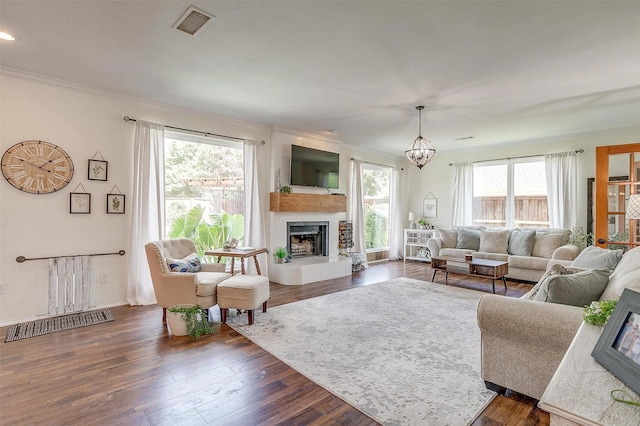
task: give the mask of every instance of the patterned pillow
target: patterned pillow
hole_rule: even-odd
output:
[[[167,258],[167,263],[172,272],[189,272],[193,273],[201,271],[201,262],[199,258],[196,253],[193,253],[182,259],[177,259]]]

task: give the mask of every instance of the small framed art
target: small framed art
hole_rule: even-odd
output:
[[[107,214],[125,214],[125,194],[107,194]]]
[[[423,199],[423,218],[437,218],[437,199],[430,192],[429,195]]]
[[[81,193],[72,192],[70,195],[70,214],[90,214],[91,210],[91,193]]]
[[[595,360],[636,393],[640,393],[640,293],[625,288],[613,312],[591,354]]]
[[[107,181],[108,173],[108,162],[103,160],[89,159],[88,162],[88,179],[91,180],[103,181]]]

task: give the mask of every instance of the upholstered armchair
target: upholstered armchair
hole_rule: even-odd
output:
[[[224,280],[231,277],[231,273],[225,273],[225,264],[211,263],[201,263],[197,256],[195,244],[191,240],[184,238],[150,242],[145,245],[145,249],[155,293],[158,305],[163,308],[163,322],[166,322],[166,308],[175,304],[197,304],[203,309],[207,309],[217,304],[217,285]]]

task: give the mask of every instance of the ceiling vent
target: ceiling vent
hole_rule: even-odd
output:
[[[191,5],[172,27],[194,37],[196,37],[216,16],[207,13]]]

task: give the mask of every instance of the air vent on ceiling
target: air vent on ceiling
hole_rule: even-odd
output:
[[[173,27],[174,28],[192,36],[195,37],[216,17],[193,6],[190,6],[178,20]]]

